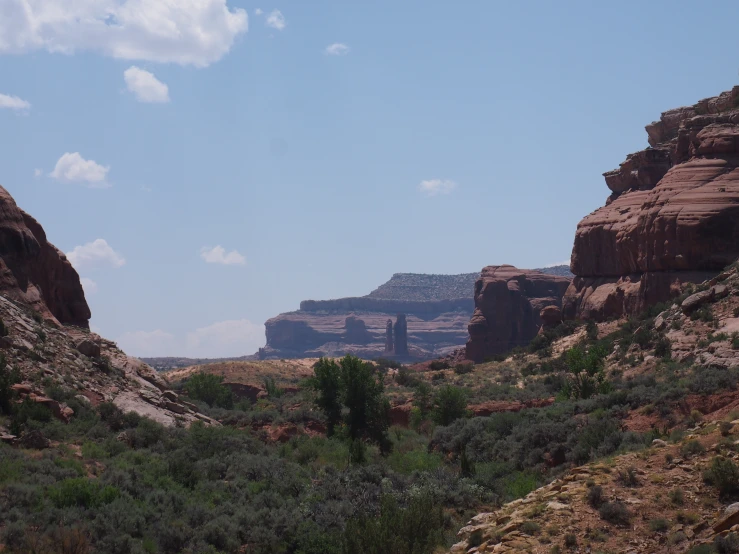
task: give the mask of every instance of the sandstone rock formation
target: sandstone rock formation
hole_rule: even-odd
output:
[[[447,275],[396,274],[386,283],[366,296],[323,301],[302,301],[298,311],[279,315],[266,322],[267,346],[258,354],[261,359],[316,357],[324,355],[339,356],[349,353],[367,358],[396,357],[412,360],[434,358],[448,353],[464,344],[467,338],[466,326],[474,306],[473,293],[476,274]],[[401,323],[392,324],[402,313]]]
[[[87,328],[91,316],[78,275],[64,254],[47,241],[44,231],[35,219],[21,210],[7,191],[0,186],[0,294],[27,304],[46,318],[54,322]]]
[[[543,273],[531,270],[521,270],[509,265],[485,267],[475,284],[475,311],[468,325],[469,337],[466,347],[466,357],[476,362],[482,362],[488,357],[506,352],[517,346],[525,345],[536,336],[542,323],[540,313],[543,308],[550,306],[560,306],[564,294],[570,282],[567,278]]]
[[[739,86],[731,91],[702,101],[693,106],[664,112],[659,121],[647,126],[650,148],[629,156],[619,169],[604,174],[607,186],[613,191],[606,205],[583,219],[578,226],[571,261],[571,269],[576,276],[564,300],[565,318],[585,318],[598,320],[638,313],[648,306],[679,294],[682,282],[702,282],[739,257]]]

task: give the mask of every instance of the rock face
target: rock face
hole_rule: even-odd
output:
[[[85,298],[78,274],[62,252],[49,243],[43,230],[36,220],[21,210],[7,191],[0,186],[0,293],[30,306],[46,318],[56,322],[87,328],[91,314]]]
[[[565,297],[563,311],[566,318],[604,319],[638,313],[648,306],[679,295],[682,282],[702,282],[739,257],[739,88],[702,101],[693,106],[664,112],[659,121],[646,126],[651,148],[628,156],[619,169],[603,174],[612,193],[604,207],[585,217],[578,226],[571,261],[571,270],[576,276]]]
[[[366,296],[322,301],[301,301],[300,310],[280,315],[266,322],[267,346],[258,353],[261,359],[318,357],[323,355],[338,356],[350,353],[366,358],[389,357],[403,358],[409,361],[432,358],[447,354],[463,345],[467,338],[466,327],[474,308],[473,291],[477,274],[445,275],[398,274]]]
[[[557,307],[561,306],[562,298],[570,283],[569,278],[528,270],[521,270],[509,265],[485,267],[475,284],[475,311],[468,325],[469,337],[466,347],[466,357],[476,362],[482,362],[488,357],[506,352],[517,346],[525,345],[538,334],[542,322],[540,314],[543,308],[551,306]]]

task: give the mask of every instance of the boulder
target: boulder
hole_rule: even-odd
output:
[[[713,302],[715,298],[715,292],[713,288],[696,293],[688,297],[682,302],[681,306],[682,312],[688,315],[695,311],[705,304]]]
[[[78,341],[75,345],[76,350],[82,354],[90,358],[100,358],[101,352],[100,345],[88,339],[83,339]]]
[[[544,327],[547,328],[553,328],[562,323],[562,312],[560,306],[555,305],[551,305],[543,308],[540,313],[540,318]]]

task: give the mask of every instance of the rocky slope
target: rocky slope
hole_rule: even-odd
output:
[[[466,347],[466,358],[478,362],[483,362],[488,357],[507,352],[517,346],[525,345],[538,334],[542,322],[541,313],[544,308],[549,308],[555,312],[554,319],[561,318],[557,313],[561,305],[562,297],[570,282],[568,278],[555,275],[551,275],[532,270],[520,270],[512,266],[490,266],[483,269],[475,284],[475,311],[468,325],[469,337]]]
[[[578,225],[570,268],[576,276],[564,300],[565,317],[603,320],[639,312],[649,305],[666,300],[678,294],[680,283],[702,281],[717,273],[739,255],[739,86],[731,91],[699,102],[693,106],[663,112],[660,120],[647,126],[650,148],[628,156],[618,169],[604,174],[607,186],[613,191],[605,206],[584,218]]]
[[[307,358],[325,355],[338,356],[349,353],[368,358],[384,356],[410,360],[433,358],[447,353],[464,344],[467,338],[466,326],[473,309],[473,287],[478,274],[445,275],[395,274],[390,280],[366,296],[323,301],[308,300],[301,303],[300,310],[280,315],[265,322],[267,346],[258,353],[261,358]],[[388,321],[397,333],[399,315],[404,315],[407,327],[407,354],[403,348],[403,344],[397,345],[393,334],[388,337]]]
[[[3,325],[0,331],[0,351],[11,369],[20,371],[22,381],[16,385],[18,391],[37,402],[48,404],[61,419],[67,419],[70,408],[47,397],[44,391],[59,387],[78,391],[80,400],[96,405],[105,401],[113,402],[125,411],[134,411],[168,425],[202,420],[208,423],[216,423],[198,412],[196,407],[183,404],[151,367],[119,350],[115,344],[87,330],[90,314],[77,272],[62,253],[47,241],[42,227],[30,216],[18,208],[9,193],[0,186],[0,319]]]

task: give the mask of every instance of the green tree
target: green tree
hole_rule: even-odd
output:
[[[189,378],[185,385],[185,389],[189,397],[207,403],[210,407],[217,406],[226,409],[231,409],[233,406],[233,395],[231,390],[222,384],[223,377],[207,373],[198,373]]]
[[[439,389],[435,396],[432,418],[436,424],[444,426],[449,425],[458,419],[466,417],[467,413],[467,395],[463,389],[451,385],[447,385]]]
[[[423,420],[427,419],[433,408],[433,401],[432,390],[429,384],[425,382],[420,382],[416,388],[413,397],[412,404],[413,402],[413,407],[418,409],[420,416]]]
[[[321,358],[314,366],[313,386],[318,394],[316,401],[317,407],[323,411],[327,421],[327,436],[333,436],[336,426],[341,422],[342,414],[342,401],[341,370],[338,364],[334,360],[326,358]]]
[[[605,379],[604,368],[607,352],[602,346],[594,345],[586,351],[578,346],[570,348],[566,353],[566,363],[568,375],[567,381],[563,389],[563,393],[570,398],[581,399],[589,398],[595,394],[605,393],[610,390],[610,383]]]
[[[378,445],[383,453],[389,453],[392,447],[388,434],[390,405],[384,394],[383,382],[372,364],[347,354],[337,365],[335,361],[322,358],[314,367],[314,375],[313,384],[318,393],[317,406],[324,411],[327,419],[327,426],[333,434],[336,425],[341,422],[344,426],[349,439],[353,441],[368,440]]]

